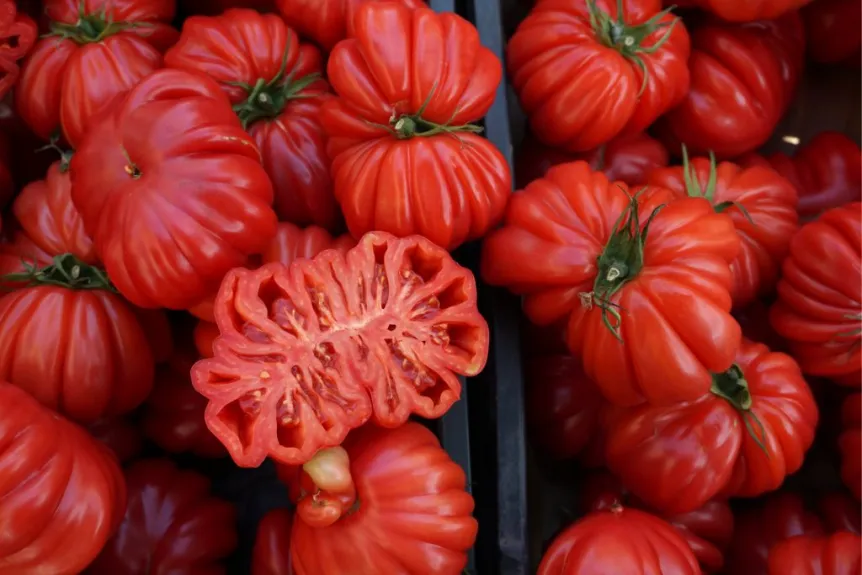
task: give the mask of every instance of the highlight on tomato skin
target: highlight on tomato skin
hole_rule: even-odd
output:
[[[400,239],[384,233],[368,233],[348,253],[327,249],[312,259],[296,260],[289,268],[280,263],[267,264],[257,270],[235,269],[225,277],[215,305],[215,318],[221,335],[213,343],[214,357],[200,361],[192,369],[193,387],[210,401],[205,412],[208,427],[222,441],[238,466],[255,467],[268,456],[284,464],[303,464],[320,449],[340,444],[350,430],[372,420],[390,428],[404,423],[412,413],[427,418],[441,417],[461,395],[459,375],[474,376],[484,368],[489,348],[489,327],[477,308],[475,277],[442,249],[419,235]]]

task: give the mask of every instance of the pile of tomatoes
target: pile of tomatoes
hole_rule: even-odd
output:
[[[576,460],[590,470],[575,484],[585,515],[556,538],[538,568],[541,574],[788,573],[802,564],[859,568],[860,408],[862,305],[862,169],[857,142],[828,131],[803,144],[793,156],[757,154],[793,103],[807,61],[859,70],[858,2],[829,0],[687,1],[678,14],[655,0],[536,0],[508,43],[504,62],[482,44],[475,26],[457,14],[433,12],[422,0],[0,0],[0,199],[4,206],[0,265],[0,575],[223,573],[241,538],[237,506],[216,496],[199,462],[218,459],[244,469],[274,463],[285,506],[270,510],[255,528],[252,575],[461,574],[479,530],[465,474],[421,421],[442,417],[461,396],[463,379],[483,371],[492,341],[477,304],[478,278],[522,296],[528,336],[525,406],[532,445],[551,460]],[[482,136],[481,121],[500,92],[504,69],[531,127],[513,174],[503,153]],[[814,499],[779,489],[810,460],[816,442],[834,451],[844,485]],[[481,266],[472,272],[455,261],[452,250],[481,240]]]

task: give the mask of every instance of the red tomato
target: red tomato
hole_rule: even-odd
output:
[[[862,200],[862,153],[858,144],[841,133],[827,131],[819,134],[798,149],[792,159],[781,153],[774,153],[766,159],[754,154],[746,155],[738,161],[742,165],[765,165],[771,167],[785,177],[796,187],[799,197],[799,204],[797,208],[801,218],[808,220],[820,215],[824,211],[850,202]]]
[[[862,284],[862,203],[856,202],[827,211],[818,219],[803,226],[791,241],[789,254],[782,266],[782,277],[778,284],[778,300],[771,310],[770,317],[772,325],[781,336],[788,340],[791,351],[805,373],[837,379],[846,376],[841,383],[859,388],[862,359],[859,346],[862,341],[862,296],[857,288]]]
[[[202,75],[169,69],[155,72],[135,87],[93,126],[72,160],[72,197],[111,279],[122,294],[139,307],[181,309],[193,306],[215,290],[227,270],[245,263],[248,255],[260,252],[274,236],[277,218],[272,210],[273,188],[260,163],[259,151],[240,124],[227,99],[214,81]]]
[[[771,495],[756,505],[749,504],[736,517],[734,536],[726,557],[726,573],[737,575],[766,575],[769,551],[774,545],[788,538],[800,535],[819,535],[823,532],[820,521],[816,515],[806,510],[802,500],[798,495],[786,492]]]
[[[196,349],[202,358],[209,358],[214,356],[213,343],[215,339],[219,334],[218,328],[214,323],[207,321],[199,320],[194,329],[193,335]]]
[[[151,390],[153,381],[153,358],[145,335],[133,311],[121,298],[111,291],[103,272],[68,255],[56,259],[54,264],[34,272],[31,280],[37,284],[0,297],[0,378],[24,389],[45,405],[78,422],[91,423],[103,417],[127,413],[142,403]],[[75,267],[79,276],[73,278]]]
[[[137,427],[124,417],[113,417],[100,420],[88,426],[87,432],[109,448],[121,463],[125,463],[136,457],[141,452],[143,445],[141,434]]]
[[[340,40],[354,36],[356,13],[362,4],[380,0],[275,0],[276,5],[283,18],[304,37],[311,39],[327,51],[331,51]],[[422,0],[396,0],[410,8],[423,6]]]
[[[355,35],[334,48],[327,64],[329,79],[338,96],[323,103],[322,122],[329,137],[328,152],[333,161],[334,193],[342,208],[348,228],[355,238],[375,229],[402,237],[418,234],[449,250],[483,235],[500,221],[510,194],[511,175],[504,157],[490,142],[477,134],[481,129],[471,123],[483,117],[492,104],[502,77],[501,66],[494,53],[480,45],[478,31],[467,21],[452,13],[437,13],[425,8],[412,9],[400,3],[371,2],[357,8]]]
[[[857,500],[844,492],[836,491],[825,495],[819,498],[817,504],[819,513],[824,525],[829,532],[848,531],[859,535],[862,530],[862,511]],[[859,449],[862,450],[862,444]]]
[[[276,15],[263,15],[251,9],[232,9],[217,17],[196,16],[186,20],[178,43],[165,53],[165,67],[204,73],[217,81],[232,103],[244,126],[260,149],[263,165],[273,184],[276,212],[280,219],[300,225],[317,224],[333,231],[340,226],[341,217],[333,194],[324,131],[320,123],[320,108],[328,93],[328,84],[320,78],[323,64],[320,52],[309,44],[300,43],[297,35]]]
[[[724,553],[732,539],[733,531],[733,515],[727,502],[714,500],[696,510],[686,513],[664,517],[677,531],[690,547],[705,573],[717,573],[721,571],[724,561]],[[609,472],[599,472],[589,475],[580,487],[582,505],[587,512],[611,510],[615,506],[621,505],[626,506],[631,505],[649,511],[643,504],[627,494],[620,481]]]
[[[759,296],[773,291],[778,280],[780,266],[789,249],[789,244],[798,227],[798,219],[796,211],[797,195],[793,185],[771,169],[759,167],[741,168],[734,163],[722,162],[716,166],[716,162],[703,158],[695,158],[688,164],[687,159],[682,166],[654,170],[646,181],[650,184],[670,189],[680,196],[704,197],[715,206],[716,211],[725,212],[730,216],[742,241],[739,253],[731,265],[733,284],[731,291],[734,307],[742,307],[752,302]]]
[[[804,53],[804,39],[801,21],[797,13],[792,12],[778,20],[737,24],[713,20],[692,31],[692,49],[689,65],[691,72],[691,88],[683,102],[667,114],[660,124],[658,131],[668,150],[675,153],[683,142],[697,155],[712,151],[721,159],[733,157],[754,150],[768,140],[781,117],[790,105],[801,73]]]
[[[163,65],[161,52],[176,40],[177,32],[167,24],[174,18],[175,4],[174,0],[112,0],[109,4],[102,0],[44,0],[44,9],[51,22],[49,36],[38,41],[29,57],[23,62],[16,100],[19,114],[37,135],[46,140],[60,127],[66,141],[74,148],[78,148],[87,130],[98,120],[101,108],[132,88],[146,76]]]
[[[771,20],[779,17],[788,12],[794,11],[812,1],[810,0],[694,0],[694,4],[701,8],[709,11],[725,20],[733,22],[751,22],[757,20]]]
[[[689,35],[683,23],[668,12],[662,12],[661,0],[600,0],[596,2],[574,2],[570,0],[542,0],[521,23],[509,42],[506,54],[510,78],[535,135],[544,143],[572,151],[584,151],[600,146],[620,134],[632,134],[643,131],[660,116],[682,101],[689,88],[689,71],[687,65],[690,49]]]
[[[701,575],[701,571],[696,558],[687,543],[671,525],[654,515],[635,509],[616,506],[610,510],[592,513],[569,527],[558,536],[544,554],[536,575],[581,575],[593,573],[636,573],[640,575]]]
[[[573,153],[545,146],[530,134],[521,143],[516,153],[515,164],[516,186],[522,188],[534,180],[543,176],[553,165],[579,160],[587,161],[593,170],[604,172],[610,181],[620,180],[631,186],[644,183],[647,175],[656,168],[667,166],[669,160],[667,152],[661,143],[644,133],[629,135],[622,135],[595,149],[584,153]]]
[[[862,447],[862,394],[856,393],[846,399],[842,408],[842,421],[844,430],[839,439],[839,446],[841,453],[841,475],[844,482],[858,500],[862,498]]]
[[[769,551],[768,570],[769,575],[859,575],[862,571],[862,538],[858,535],[847,532],[842,532],[829,536],[818,537],[802,535],[782,541]]]
[[[47,573],[54,575],[75,575],[81,572],[99,552],[121,519],[125,507],[126,491],[121,471],[109,450],[87,435],[82,429],[42,407],[26,393],[6,383],[0,383],[0,481],[0,572],[8,574]]]
[[[860,62],[860,50],[862,50],[862,31],[856,24],[862,20],[862,3],[857,0],[815,0],[801,10],[802,19],[805,24],[808,53],[811,60],[822,63],[832,63],[845,62],[852,66],[858,67]]]
[[[125,471],[129,499],[124,518],[116,533],[87,571],[91,575],[130,575],[164,573],[199,573],[216,574],[225,572],[221,562],[236,548],[235,510],[232,505],[209,494],[209,479],[195,472],[179,470],[170,460],[143,460],[134,464]]]
[[[476,308],[476,282],[471,273],[454,262],[448,253],[420,236],[401,239],[382,233],[369,233],[345,255],[335,250],[326,250],[313,259],[295,261],[289,268],[280,263],[267,264],[257,270],[235,269],[226,275],[215,305],[215,318],[221,334],[214,344],[215,357],[197,362],[192,371],[193,386],[210,401],[206,413],[207,424],[240,466],[256,467],[268,456],[287,464],[303,464],[322,448],[340,444],[347,432],[372,418],[386,427],[402,425],[412,413],[431,419],[442,416],[461,395],[458,374],[472,376],[480,373],[487,359],[489,340],[488,326]]]
[[[708,391],[712,383],[711,373],[729,369],[740,340],[740,329],[730,314],[731,273],[728,264],[738,254],[740,241],[727,214],[717,214],[705,199],[689,198],[671,202],[674,193],[654,186],[642,190],[633,199],[624,183],[608,181],[604,174],[593,172],[585,162],[557,165],[510,200],[504,225],[484,240],[481,266],[483,278],[492,285],[504,286],[524,297],[525,312],[532,322],[543,326],[569,316],[568,343],[574,355],[582,359],[585,371],[611,403],[626,406],[646,401],[665,405],[696,399]]]
[[[38,35],[37,25],[30,17],[17,11],[15,0],[1,0],[0,5],[0,71],[2,75],[0,79],[0,98],[4,97],[17,82],[20,72],[17,62],[29,53],[37,39]]]
[[[288,544],[291,536],[292,522],[291,512],[287,509],[276,509],[269,512],[263,517],[258,525],[257,532],[252,554],[251,575],[293,575],[293,571]]]
[[[425,573],[432,567],[434,575],[460,575],[467,564],[467,550],[473,546],[479,525],[472,516],[475,501],[466,490],[466,478],[462,469],[450,459],[431,432],[417,423],[409,422],[393,430],[366,426],[350,434],[344,443],[351,462],[350,468],[356,491],[356,502],[353,508],[328,528],[313,528],[297,517],[294,524],[290,545],[294,574],[299,575],[363,575]]]

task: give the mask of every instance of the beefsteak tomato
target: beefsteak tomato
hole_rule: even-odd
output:
[[[859,535],[847,532],[840,532],[832,535],[817,537],[801,535],[780,542],[770,550],[768,561],[768,575],[859,575],[862,571],[862,539]]]
[[[825,212],[820,218],[803,226],[791,241],[789,254],[782,266],[782,277],[778,284],[778,299],[770,313],[770,320],[776,331],[787,340],[791,351],[806,374],[829,377],[844,384],[859,388],[862,378],[859,373],[862,368],[862,296],[857,288],[862,282],[862,203],[854,202]]]
[[[24,391],[6,383],[0,383],[0,572],[9,574],[48,573],[59,575],[77,575],[94,559],[121,520],[126,500],[126,490],[121,471],[109,450],[85,433],[82,429],[40,405]]]
[[[91,125],[100,120],[100,111],[118,95],[129,91],[145,77],[162,65],[162,52],[176,40],[177,32],[167,24],[174,18],[175,1],[168,0],[44,0],[44,10],[50,21],[50,34],[37,42],[32,52],[22,64],[16,101],[19,114],[36,134],[47,141],[59,127],[67,143],[77,149]]]
[[[501,220],[511,189],[511,174],[506,160],[493,144],[478,135],[480,128],[472,124],[490,109],[502,77],[501,64],[491,50],[480,45],[478,32],[469,22],[452,13],[437,13],[423,7],[412,10],[402,3],[370,2],[357,7],[355,33],[332,50],[327,67],[329,79],[338,96],[323,103],[321,120],[328,135],[335,195],[340,204],[349,230],[355,238],[375,229],[402,237],[418,234],[449,250],[483,235]]]
[[[730,216],[742,241],[739,253],[730,265],[733,278],[731,293],[734,307],[742,307],[752,302],[759,296],[773,291],[778,280],[780,266],[789,249],[791,239],[798,229],[797,194],[792,184],[771,169],[760,167],[743,168],[731,162],[722,162],[717,165],[714,159],[694,158],[690,163],[684,151],[683,166],[654,170],[647,180],[650,184],[667,188],[682,196],[703,197],[715,206],[716,211],[725,212]]]
[[[841,453],[841,476],[845,484],[858,500],[862,499],[862,463],[862,394],[856,393],[847,398],[842,407],[842,422],[844,430],[839,437],[839,446]]]
[[[356,14],[359,7],[363,4],[381,0],[274,0],[277,8],[283,17],[291,27],[299,31],[302,36],[310,39],[327,51],[331,51],[339,41],[354,35]],[[415,8],[424,5],[422,0],[396,0],[410,8]]]
[[[164,68],[152,74],[138,84],[95,123],[71,161],[72,197],[107,271],[118,290],[134,304],[147,308],[186,309],[214,292],[227,270],[244,264],[248,255],[260,252],[275,235],[277,219],[272,209],[273,193],[269,178],[261,165],[259,151],[244,129],[218,85],[205,75]]]
[[[143,447],[142,437],[138,427],[124,417],[113,417],[100,420],[86,427],[89,434],[109,448],[114,454],[120,463],[125,463],[136,457],[141,451]]]
[[[0,298],[0,378],[22,388],[45,405],[74,420],[84,423],[92,423],[103,417],[125,414],[142,403],[152,389],[154,363],[149,343],[132,309],[114,292],[103,272],[68,255],[56,257],[50,266],[33,269],[22,275],[31,285]]]
[[[609,467],[635,495],[657,510],[673,513],[693,511],[718,495],[751,497],[777,489],[787,476],[800,468],[806,452],[813,442],[818,416],[817,405],[797,365],[790,356],[772,352],[764,345],[743,340],[733,366],[725,372],[713,375],[712,390],[700,399],[667,407],[639,406],[615,415],[607,436],[606,454]]]
[[[717,214],[704,198],[674,199],[673,191],[649,186],[632,195],[622,182],[609,182],[604,174],[592,171],[584,161],[556,166],[510,200],[504,226],[490,234],[483,243],[481,267],[484,280],[524,296],[525,312],[532,322],[543,326],[569,316],[568,344],[574,355],[582,360],[586,374],[612,403],[624,406],[635,405],[645,400],[662,405],[697,399],[709,390],[713,380],[709,372],[723,372],[731,366],[742,333],[730,314],[731,273],[728,264],[738,255],[740,241],[727,214]]]
[[[141,460],[126,469],[125,476],[128,489],[128,502],[123,519],[117,531],[87,571],[92,575],[144,575],[154,573],[224,573],[222,562],[237,546],[234,506],[210,495],[209,479],[195,472],[180,470],[169,460]]]
[[[290,553],[289,540],[290,542],[293,521],[290,511],[286,509],[276,509],[267,513],[259,522],[252,554],[251,575],[294,575]]]
[[[695,0],[691,3],[701,8],[708,11],[727,21],[734,22],[750,22],[758,20],[773,20],[787,13],[798,9],[812,0]]]
[[[457,265],[447,252],[421,236],[399,239],[385,233],[369,233],[345,255],[336,250],[326,250],[313,259],[296,260],[289,268],[281,263],[266,264],[258,270],[234,269],[225,277],[215,305],[215,318],[221,335],[214,342],[214,357],[197,362],[192,371],[193,385],[210,401],[205,415],[209,428],[226,446],[237,465],[256,467],[268,456],[287,464],[303,464],[321,448],[339,445],[349,431],[372,418],[387,428],[403,424],[412,413],[431,419],[442,416],[460,396],[461,385],[456,375],[477,375],[485,365],[489,347],[489,328],[476,307],[476,281],[470,271]]]
[[[277,15],[260,13],[250,9],[231,9],[216,17],[194,16],[185,21],[179,42],[164,54],[165,67],[204,73],[217,81],[230,100],[242,123],[259,148],[263,165],[273,184],[276,212],[280,219],[299,225],[315,224],[336,232],[342,220],[333,194],[325,134],[320,122],[320,107],[328,93],[328,85],[322,78],[322,58],[317,48],[299,41],[297,34]]]
[[[644,183],[648,174],[657,168],[667,166],[669,161],[668,154],[662,144],[645,133],[620,136],[599,147],[584,153],[573,153],[545,146],[533,136],[528,134],[518,147],[515,157],[515,169],[516,187],[523,188],[534,180],[543,176],[554,165],[580,160],[588,162],[593,170],[604,172],[608,179],[612,181],[620,180],[631,186]]]
[[[646,512],[617,505],[610,510],[591,513],[559,534],[544,554],[536,575],[577,575],[594,572],[609,573],[637,573],[643,575],[700,575],[702,572],[691,549],[676,529],[665,521]]]
[[[20,72],[17,62],[29,53],[37,39],[38,35],[37,25],[30,17],[25,14],[18,12],[15,0],[1,0],[0,5],[0,75],[0,100],[16,85]]]
[[[344,513],[328,527],[320,528],[309,525],[298,512],[289,541],[295,575],[377,575],[381,573],[396,575],[423,575],[431,571],[437,575],[461,575],[467,563],[467,551],[474,545],[479,523],[473,518],[474,500],[466,490],[465,472],[450,459],[433,433],[418,423],[409,422],[394,429],[385,429],[369,425],[350,433],[343,446],[349,457],[349,470],[355,492],[352,502],[343,508]],[[307,506],[325,506],[328,495],[315,490],[301,495],[298,511]]]
[[[661,0],[595,0],[588,2],[565,0],[544,0],[536,5],[518,27],[508,44],[506,54],[510,79],[530,123],[532,132],[544,143],[571,151],[586,151],[606,143],[620,134],[633,134],[643,131],[660,116],[681,102],[688,91],[690,39],[683,23],[661,7]]]
[[[801,10],[802,19],[805,24],[808,53],[811,60],[822,63],[846,63],[851,66],[859,67],[862,48],[862,30],[855,24],[862,20],[862,4],[857,0],[814,0]]]

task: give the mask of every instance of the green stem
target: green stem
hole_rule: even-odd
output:
[[[74,24],[70,24],[62,22],[51,22],[48,36],[58,36],[64,39],[69,39],[80,45],[99,42],[112,35],[127,29],[152,27],[152,23],[144,22],[115,22],[112,15],[108,14],[109,3],[105,2],[100,11],[94,14],[87,13],[84,0],[79,2],[78,19]]]
[[[91,290],[103,290],[118,293],[103,270],[82,262],[70,252],[54,257],[52,264],[40,268],[21,260],[25,271],[3,275],[5,281],[12,283],[26,282],[30,286],[51,285],[70,289]]]
[[[769,450],[766,444],[766,434],[765,429],[757,416],[752,410],[754,402],[750,392],[749,386],[740,367],[734,363],[727,371],[717,374],[712,374],[713,383],[710,390],[713,394],[726,400],[740,413],[749,434],[755,442],[763,451],[765,455],[769,458]],[[754,431],[757,426],[757,432]]]

